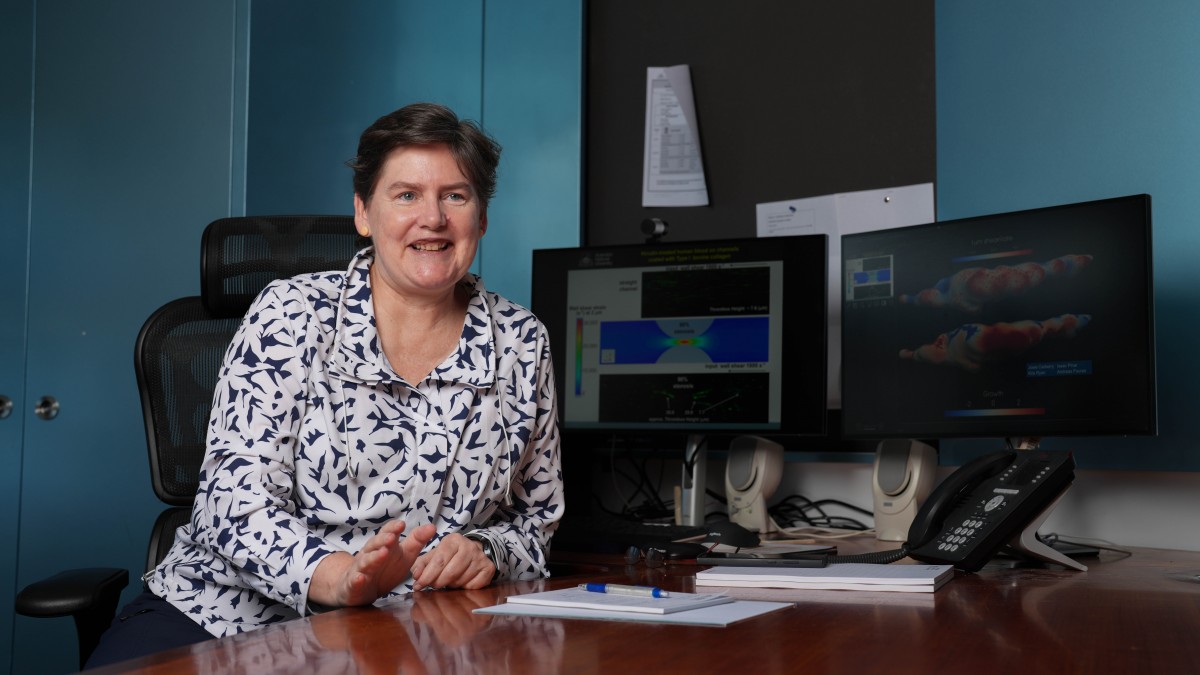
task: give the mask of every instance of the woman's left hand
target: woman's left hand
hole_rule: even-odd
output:
[[[480,589],[490,584],[496,572],[495,566],[484,553],[481,544],[455,532],[446,536],[431,550],[419,556],[413,565],[414,589],[433,588],[447,588]]]

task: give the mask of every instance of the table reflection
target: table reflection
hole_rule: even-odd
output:
[[[419,675],[450,672],[535,673],[561,673],[564,636],[563,622],[526,617],[506,617],[475,614],[472,610],[502,602],[509,593],[538,591],[537,582],[504,589],[424,591],[393,599],[381,606],[349,609],[273,626],[206,644],[189,655],[189,670],[201,672],[344,673],[367,675],[394,673]]]

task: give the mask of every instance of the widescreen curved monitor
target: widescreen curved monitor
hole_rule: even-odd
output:
[[[875,438],[1015,437],[1151,435],[1157,432],[1150,196],[1132,196],[849,235],[842,237],[842,419],[844,436]]]

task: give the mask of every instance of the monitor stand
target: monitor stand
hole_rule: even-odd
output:
[[[706,454],[703,448],[705,437],[701,434],[688,435],[682,471],[681,491],[677,497],[677,525],[700,526],[705,524],[705,508],[707,479],[706,474]]]

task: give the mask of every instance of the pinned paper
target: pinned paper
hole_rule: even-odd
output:
[[[642,205],[646,207],[663,206],[706,206],[708,199],[689,65],[679,65],[670,67],[651,67],[647,69],[646,123],[644,145],[643,195]]]

